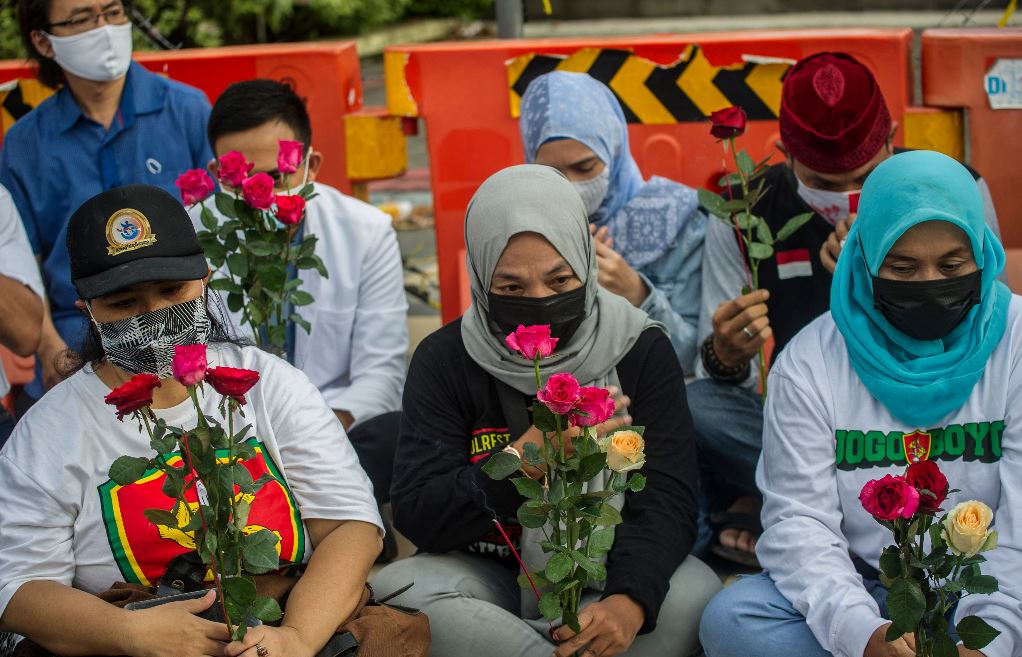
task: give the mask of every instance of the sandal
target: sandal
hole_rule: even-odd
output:
[[[714,539],[711,552],[717,556],[732,562],[752,568],[761,568],[755,554],[738,549],[724,546],[719,541],[721,532],[728,529],[750,532],[758,539],[763,531],[758,514],[754,514],[729,511],[711,514],[709,520],[710,526],[713,531]]]

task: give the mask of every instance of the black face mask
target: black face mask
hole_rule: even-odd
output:
[[[565,345],[569,341],[585,318],[585,300],[586,288],[583,286],[571,291],[540,298],[498,295],[492,292],[488,292],[489,317],[502,332],[502,337],[516,330],[519,325],[535,325],[550,324],[552,337],[561,339],[560,346]]]
[[[910,337],[920,340],[934,340],[943,338],[953,331],[965,318],[973,306],[979,303],[981,296],[982,269],[972,273],[952,278],[926,281],[902,281],[872,277],[875,306],[892,325]]]

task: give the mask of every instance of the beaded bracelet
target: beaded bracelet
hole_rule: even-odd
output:
[[[737,366],[728,366],[722,363],[717,356],[713,347],[713,336],[711,335],[705,339],[700,348],[700,354],[704,367],[711,378],[718,382],[736,384],[743,382],[749,375],[750,366],[748,362]]]

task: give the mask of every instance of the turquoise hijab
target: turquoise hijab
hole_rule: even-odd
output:
[[[1004,267],[1004,251],[995,234],[986,226],[982,199],[977,184],[966,168],[952,158],[932,151],[912,151],[893,156],[879,165],[870,175],[863,187],[857,216],[838,261],[831,290],[831,310],[835,323],[845,340],[852,365],[866,388],[899,420],[912,428],[928,428],[964,405],[1005,330],[1010,293],[1007,287],[995,279]],[[909,337],[891,325],[874,306],[871,274],[875,276],[891,247],[911,227],[930,220],[948,221],[965,232],[971,243],[977,266],[982,269],[981,299],[959,326],[943,339],[924,341]]]

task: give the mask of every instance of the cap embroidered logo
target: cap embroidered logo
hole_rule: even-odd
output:
[[[127,208],[118,211],[111,215],[107,222],[106,229],[106,237],[109,245],[107,251],[111,256],[149,246],[157,243],[157,237],[152,232],[148,219],[140,212],[133,209]]]

